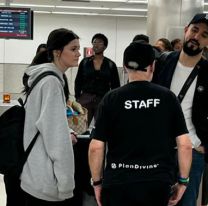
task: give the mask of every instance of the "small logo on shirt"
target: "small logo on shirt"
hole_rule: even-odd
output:
[[[203,92],[204,91],[204,87],[202,86],[198,86],[197,91],[199,92]]]
[[[136,164],[132,164],[116,163],[111,163],[111,168],[114,169],[127,169],[142,170],[146,170],[155,169],[160,165],[158,164],[142,165]]]

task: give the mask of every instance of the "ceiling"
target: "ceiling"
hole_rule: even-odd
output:
[[[84,15],[114,16],[137,17],[147,17],[148,0],[26,0],[0,0],[0,6],[23,7],[30,7],[34,12],[41,13],[52,13],[63,14]],[[204,0],[204,12],[208,13],[208,0]]]
[[[46,13],[48,12],[52,13],[56,13],[80,15],[91,15],[118,16],[141,17],[147,17],[147,8],[148,0],[26,0],[0,0],[0,6],[6,6],[10,5],[12,7],[29,7],[36,12],[42,13]]]

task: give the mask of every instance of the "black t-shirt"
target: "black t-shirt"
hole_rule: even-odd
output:
[[[103,99],[99,106],[95,128],[92,132],[92,138],[105,142],[107,142],[108,147],[107,158],[107,163],[104,174],[104,187],[109,185],[133,182],[158,180],[172,183],[173,173],[175,162],[174,157],[176,142],[176,137],[183,134],[188,133],[181,108],[176,96],[170,91],[170,90],[146,81],[135,81],[107,93]]]

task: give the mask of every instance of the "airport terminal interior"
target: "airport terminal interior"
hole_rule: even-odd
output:
[[[197,13],[204,13],[208,15],[208,0],[199,0],[195,1],[191,0],[26,0],[0,0],[0,15],[4,15],[5,10],[9,10],[12,12],[19,10],[23,10],[29,14],[29,22],[23,22],[26,24],[30,24],[26,34],[16,33],[12,36],[13,31],[8,31],[6,35],[5,29],[14,29],[10,24],[7,28],[2,26],[1,21],[2,16],[0,16],[0,115],[13,105],[17,104],[17,99],[23,96],[22,92],[23,88],[22,78],[25,70],[32,61],[35,55],[38,45],[42,43],[46,43],[48,35],[52,30],[59,28],[66,28],[74,31],[80,38],[80,55],[79,62],[85,57],[92,55],[92,48],[91,39],[94,34],[98,33],[102,33],[106,35],[108,39],[108,46],[103,55],[114,61],[117,66],[121,86],[128,82],[127,74],[123,67],[123,52],[137,34],[143,34],[148,36],[150,44],[155,45],[157,40],[161,38],[165,38],[171,41],[177,38],[183,41],[184,28],[193,16]],[[67,70],[66,74],[69,84],[70,98],[75,99],[74,83],[77,72],[77,66]],[[0,174],[0,206],[6,206],[6,197],[3,179],[3,175]],[[96,206],[94,198],[83,192],[84,201],[83,206]],[[11,102],[3,104],[3,97],[8,94]],[[201,188],[200,191],[197,206],[201,206]]]

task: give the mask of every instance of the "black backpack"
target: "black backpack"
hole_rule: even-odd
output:
[[[39,130],[35,135],[27,149],[24,152],[23,141],[24,128],[25,116],[25,110],[24,106],[26,103],[28,97],[32,90],[39,81],[46,76],[53,75],[60,79],[60,77],[55,73],[51,71],[47,71],[39,75],[32,84],[28,91],[24,103],[22,98],[18,99],[20,105],[16,105],[12,107],[5,112],[0,116],[0,173],[6,175],[10,175],[19,177],[22,171],[23,167],[36,140],[39,134]]]

